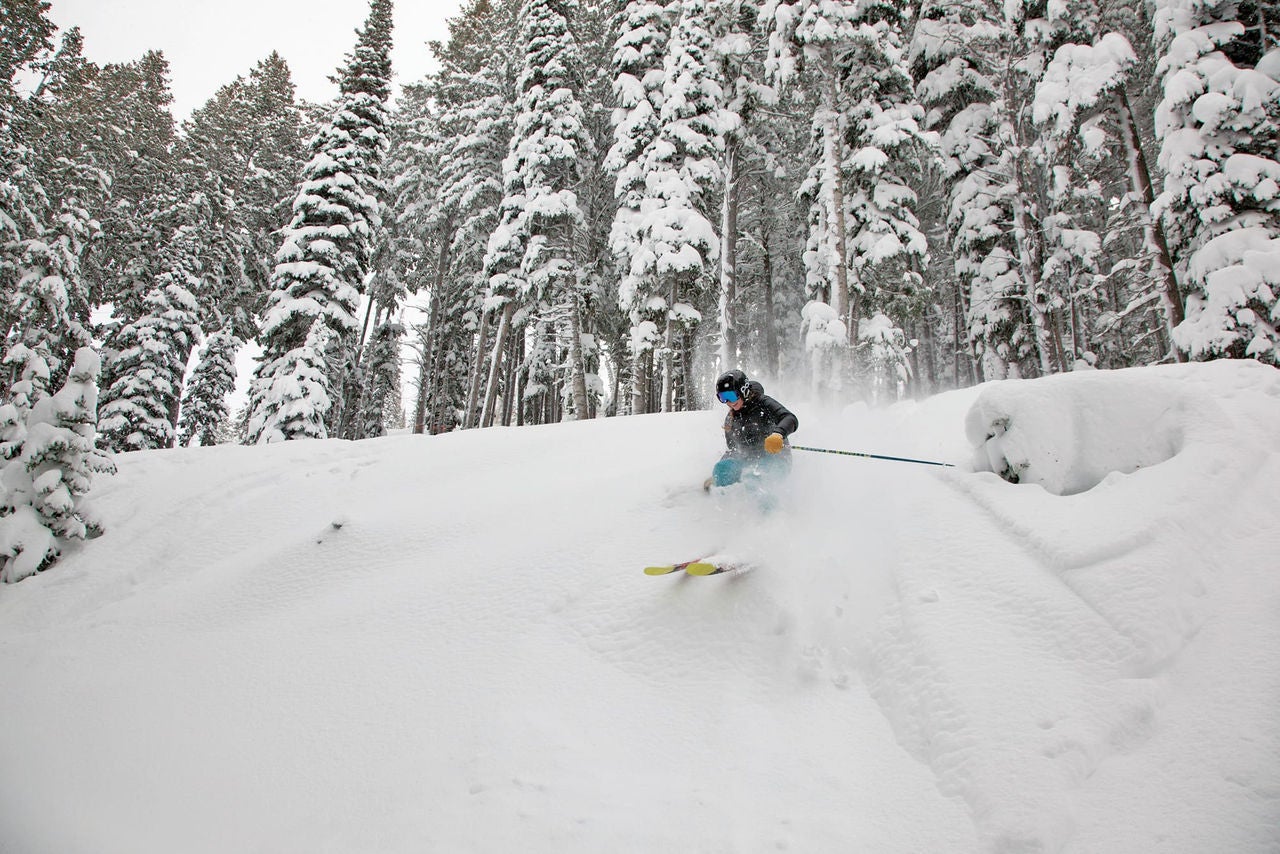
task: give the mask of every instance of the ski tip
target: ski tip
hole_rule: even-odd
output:
[[[721,567],[715,564],[703,562],[692,562],[685,567],[686,574],[697,576],[703,576],[712,575],[724,571]]]
[[[679,568],[670,564],[665,566],[649,566],[644,568],[644,574],[652,576],[657,576],[669,574],[676,571]]]

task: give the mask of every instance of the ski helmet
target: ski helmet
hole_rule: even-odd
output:
[[[716,392],[732,391],[737,393],[742,396],[748,381],[747,376],[740,370],[735,369],[724,373],[719,378],[716,383]]]

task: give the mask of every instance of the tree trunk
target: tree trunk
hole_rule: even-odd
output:
[[[631,415],[643,414],[647,411],[645,406],[644,369],[644,351],[638,351],[632,355],[632,374],[630,387],[631,393]]]
[[[475,354],[466,411],[463,424],[464,430],[476,427],[479,403],[479,394],[486,363],[486,350],[491,311],[482,310],[477,337]]]
[[[678,290],[673,281],[669,294],[662,359],[662,390],[660,412],[672,412],[673,378],[674,361],[673,356],[675,328],[674,313]]]
[[[1061,309],[1054,309],[1050,314],[1051,324],[1050,329],[1054,355],[1060,370],[1064,372],[1070,369],[1072,362],[1067,356],[1063,340],[1063,319]]]
[[[613,386],[611,398],[613,405],[613,415],[620,415],[624,414],[620,399],[622,380],[622,371],[619,363],[615,362],[613,373]],[[606,407],[606,415],[609,414]]]
[[[1033,236],[1031,220],[1024,197],[1027,191],[1019,159],[1015,166],[1017,185],[1012,199],[1015,231],[1014,236],[1018,249],[1019,264],[1027,308],[1031,321],[1038,362],[1042,375],[1047,376],[1055,372],[1051,355],[1051,346],[1045,308],[1037,300],[1037,291],[1041,288],[1040,272],[1036,256],[1031,247]]]
[[[927,309],[921,318],[919,326],[919,342],[918,349],[922,351],[918,367],[923,366],[922,375],[917,373],[918,385],[925,396],[934,393],[937,388],[937,379],[935,367],[935,351],[936,345],[932,320]],[[923,382],[918,381],[923,378]]]
[[[725,185],[722,209],[720,319],[721,343],[719,358],[721,371],[729,370],[737,362],[737,334],[732,310],[736,293],[737,275],[736,271],[738,230],[739,196],[738,175],[738,150],[736,142],[730,141],[727,147],[724,169]]]
[[[573,412],[575,420],[584,420],[590,417],[588,396],[585,378],[585,362],[582,348],[581,335],[580,301],[575,288],[570,288],[569,299],[569,323],[570,327],[569,344],[569,357],[571,377],[571,392],[573,399]]]
[[[491,426],[495,415],[498,387],[500,383],[503,360],[515,307],[514,302],[508,301],[503,308],[489,362],[488,380],[479,424],[482,428]]]
[[[771,372],[780,373],[779,345],[775,319],[772,254],[769,249],[767,233],[762,232],[761,236],[763,293],[764,325],[764,339],[766,362]]]
[[[513,397],[515,401],[514,409],[516,426],[525,426],[528,420],[526,412],[525,399],[525,390],[527,386],[527,371],[520,371],[515,377]],[[525,350],[523,344],[523,337],[521,337],[521,346],[519,356],[522,363],[525,357]]]
[[[428,391],[433,377],[436,330],[440,309],[438,288],[433,288],[430,300],[426,328],[422,338],[423,345],[420,371],[415,404],[413,434],[422,434],[426,428]]]
[[[520,411],[520,399],[516,392],[519,377],[526,374],[524,348],[525,336],[512,329],[508,336],[508,345],[505,360],[504,378],[501,388],[503,389],[502,426],[512,425],[516,412]]]
[[[436,378],[436,354],[443,350],[443,346],[438,346],[436,341],[441,310],[440,294],[443,288],[446,272],[451,262],[451,242],[449,237],[453,232],[453,219],[451,215],[446,221],[442,232],[441,248],[431,287],[426,332],[423,337],[423,357],[417,399],[415,406],[414,434],[422,434],[427,428],[427,397],[430,382]]]
[[[824,177],[827,182],[830,208],[828,226],[828,238],[834,263],[831,304],[839,319],[848,324],[848,294],[845,203],[843,192],[841,160],[840,155],[843,142],[838,112],[839,104],[834,59],[828,51],[823,110]],[[853,335],[853,330],[849,328],[849,336]]]
[[[1172,330],[1185,320],[1185,309],[1162,223],[1154,216],[1151,209],[1155,198],[1149,170],[1135,119],[1123,85],[1115,89],[1113,102],[1118,115],[1120,130],[1125,145],[1131,189],[1143,206],[1143,224],[1144,242],[1151,257],[1151,275],[1162,287],[1161,295],[1168,337],[1172,342]],[[1171,346],[1176,361],[1186,361],[1186,356],[1175,346]]]

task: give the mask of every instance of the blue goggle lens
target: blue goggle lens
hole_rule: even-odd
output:
[[[720,401],[726,404],[738,401],[740,398],[739,394],[735,391],[730,390],[728,391],[720,391],[717,396]]]

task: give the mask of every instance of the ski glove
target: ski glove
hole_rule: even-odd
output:
[[[764,441],[764,447],[767,452],[771,454],[778,454],[782,449],[784,443],[782,433],[771,433]]]

